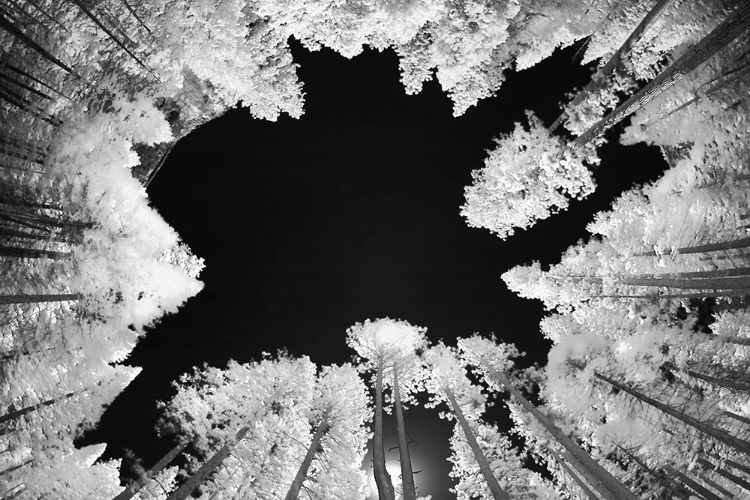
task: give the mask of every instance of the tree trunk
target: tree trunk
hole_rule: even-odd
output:
[[[598,78],[593,79],[582,91],[578,93],[568,107],[572,108],[580,104],[591,94],[599,89],[607,78],[611,76],[616,69],[620,67],[622,58],[629,54],[634,44],[638,42],[647,29],[657,21],[670,5],[673,0],[658,0],[635,29],[631,33],[627,40],[622,44],[609,60],[599,71]],[[561,114],[549,128],[550,133],[554,132],[567,116],[567,112],[563,111]]]
[[[121,0],[124,5],[125,5],[127,9],[131,14],[148,33],[151,33],[151,31],[138,15],[133,8],[127,1],[128,0]]]
[[[715,465],[702,458],[698,457],[698,462],[705,467],[735,484],[748,491],[750,491],[750,482]]]
[[[324,413],[316,429],[311,442],[307,450],[306,454],[286,495],[285,500],[297,500],[303,483],[306,478],[310,466],[316,454],[323,436],[330,428],[328,421],[331,409],[329,407]]]
[[[682,472],[672,466],[668,465],[664,467],[669,473],[680,478],[681,481],[687,486],[692,489],[707,500],[723,500],[723,499]]]
[[[129,485],[126,489],[116,496],[113,500],[129,500],[134,496],[145,486],[163,469],[173,461],[187,446],[190,443],[186,440],[180,442],[166,454],[151,468],[143,474],[140,478]]]
[[[719,341],[741,345],[750,346],[750,338],[746,337],[733,336],[723,335],[711,335],[712,338]]]
[[[746,424],[750,425],[750,418],[739,415],[734,413],[730,411],[725,411],[722,413],[734,419]]]
[[[4,15],[0,14],[0,27],[22,41],[44,57],[57,65],[70,74],[80,79],[81,79],[81,76],[54,56],[48,51],[42,47],[25,34],[8,19]]]
[[[628,500],[637,500],[639,499],[609,472],[605,469],[560,429],[556,426],[550,418],[545,415],[523,396],[513,385],[507,376],[494,370],[492,375],[505,387],[521,406],[535,418],[570,455],[572,459],[571,463],[593,488],[605,499]]]
[[[750,295],[750,288],[738,289],[723,291],[705,291],[699,292],[677,293],[653,294],[635,294],[631,295],[621,294],[605,294],[596,296],[599,298],[627,298],[648,299],[652,299],[656,300],[660,299],[683,298],[698,298],[721,297],[744,297]]]
[[[594,376],[599,379],[645,403],[676,419],[706,435],[740,452],[750,456],[750,443],[735,437],[722,430],[700,421],[676,409],[658,401],[635,390],[626,385],[595,371]],[[569,364],[579,369],[583,367],[569,360]]]
[[[167,500],[185,500],[212,472],[216,470],[221,463],[228,457],[234,444],[242,440],[249,430],[248,426],[241,429],[233,440],[225,445],[220,449],[189,478],[176,490],[170,494]]]
[[[0,295],[0,305],[26,303],[36,303],[55,302],[80,300],[83,296],[80,294],[50,294],[48,295]]]
[[[403,500],[416,500],[416,493],[406,432],[401,401],[396,362],[393,366],[393,378],[394,402],[397,424],[397,431],[399,454],[399,458],[401,470],[403,495]]]
[[[376,404],[374,418],[373,455],[373,469],[374,479],[378,490],[379,500],[395,500],[395,493],[393,484],[386,468],[385,459],[385,452],[383,442],[383,403],[382,388],[383,360],[382,357],[378,360],[378,367],[376,377]]]
[[[704,381],[716,386],[730,389],[742,392],[750,392],[750,385],[743,383],[702,374],[691,370],[684,370],[690,376]]]
[[[692,493],[681,484],[669,478],[664,474],[650,467],[638,457],[620,446],[617,447],[642,469],[647,472],[659,482],[662,486],[664,488],[670,492],[670,494],[677,498],[681,498],[685,500],[688,500]]]
[[[633,286],[661,287],[683,289],[735,290],[736,289],[746,289],[750,288],[750,276],[733,277],[701,278],[697,279],[687,278],[624,278],[619,280],[623,284]]]
[[[547,446],[547,450],[553,457],[569,478],[571,478],[589,500],[600,500],[598,496],[590,489],[583,479],[569,467],[561,456],[551,448]]]
[[[726,250],[750,247],[750,237],[728,241],[677,248],[674,252],[678,254],[692,254]],[[635,256],[655,256],[657,255],[655,251],[636,253]]]
[[[23,416],[36,411],[44,406],[50,406],[58,402],[72,397],[79,393],[71,392],[57,398],[52,399],[8,413],[0,417],[0,424],[18,419]]]
[[[501,488],[490,467],[488,460],[479,446],[474,435],[459,406],[452,392],[449,388],[443,388],[452,408],[453,412],[457,419],[467,440],[482,473],[495,500],[510,500],[509,495]]]
[[[604,118],[591,127],[573,142],[573,147],[581,147],[649,102],[658,95],[666,90],[679,81],[685,76],[732,42],[750,27],[750,3],[744,1],[728,18],[692,47],[682,56],[634,95]]]
[[[12,466],[0,471],[0,476],[2,476],[8,474],[25,466],[33,462],[32,458],[27,460],[18,465]]]
[[[28,248],[14,247],[0,246],[0,257],[23,258],[47,258],[55,260],[60,260],[69,257],[71,254],[67,252],[61,252]]]
[[[727,498],[732,499],[736,496],[711,479],[704,471],[698,474],[701,480],[702,480],[712,488],[717,491],[723,495]]]

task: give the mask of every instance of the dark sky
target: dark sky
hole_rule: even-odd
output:
[[[577,65],[575,46],[524,72],[510,75],[498,94],[454,119],[450,101],[433,81],[417,96],[406,96],[401,85],[395,53],[369,51],[349,61],[327,50],[311,53],[295,44],[293,50],[306,96],[305,116],[298,120],[283,117],[276,123],[252,119],[246,110],[236,109],[196,130],[178,144],[148,190],[153,204],[198,256],[205,258],[204,290],[176,315],[166,318],[139,344],[127,362],[144,368],[141,374],[113,404],[87,442],[109,442],[108,455],[118,457],[129,447],[149,466],[171,446],[169,440],[157,438],[153,430],[157,415],[154,402],[171,396],[170,381],[199,364],[224,365],[230,357],[243,362],[286,347],[293,356],[307,354],[318,364],[347,362],[352,354],[345,344],[345,330],[355,322],[387,316],[427,327],[430,340],[452,343],[457,336],[492,332],[529,353],[529,360],[544,363],[548,345],[538,332],[541,304],[516,297],[506,289],[499,275],[511,267],[537,260],[556,263],[563,250],[585,236],[585,224],[626,188],[657,177],[663,167],[658,149],[605,145],[597,177],[600,188],[587,201],[574,203],[572,209],[504,242],[484,230],[468,228],[459,214],[464,190],[498,133],[509,132],[529,108],[550,124],[566,94],[588,82],[590,70]],[[412,410],[405,415],[413,436],[418,488],[436,500],[448,500],[448,425],[433,412]],[[505,426],[501,412],[492,414]]]

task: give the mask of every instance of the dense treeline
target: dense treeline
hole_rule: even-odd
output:
[[[138,0],[7,0],[0,2],[0,357],[0,495],[4,498],[183,498],[194,493],[209,498],[362,498],[367,488],[360,466],[372,418],[375,478],[381,499],[417,499],[403,424],[416,395],[425,391],[455,424],[451,458],[457,498],[730,498],[750,495],[750,422],[748,360],[750,317],[745,307],[750,294],[748,69],[750,5],[741,1],[561,1],[495,2],[430,0],[337,2],[257,0],[142,1]],[[530,110],[527,124],[500,138],[467,190],[462,212],[470,225],[489,229],[504,239],[591,193],[603,132],[630,116],[620,142],[659,145],[671,166],[661,180],[625,193],[589,225],[590,239],[572,248],[548,271],[536,263],[509,270],[502,279],[521,296],[542,300],[551,313],[539,327],[554,344],[546,368],[515,370],[513,346],[477,336],[460,340],[456,346],[430,345],[423,329],[390,319],[353,325],[346,340],[361,359],[358,364],[318,368],[309,360],[282,355],[224,369],[203,367],[177,381],[175,398],[165,403],[161,434],[177,439],[175,448],[133,485],[120,486],[117,461],[101,462],[103,445],[76,449],[72,440],[98,420],[106,406],[139,372],[121,363],[147,328],[199,291],[202,263],[148,204],[143,185],[130,172],[147,161],[145,182],[173,141],[239,103],[260,119],[302,115],[303,96],[287,41],[292,35],[310,49],[328,47],[349,58],[368,47],[396,50],[406,93],[415,93],[434,75],[460,114],[500,89],[506,71],[527,69],[560,48],[586,39],[583,62],[600,61],[599,71],[547,127]],[[489,394],[504,392],[527,449],[520,450],[482,418]],[[398,422],[402,482],[390,478],[382,454],[382,413],[392,407]],[[551,472],[547,478],[522,467],[528,452]],[[191,457],[182,474],[169,465],[180,453]],[[365,378],[374,389],[374,405],[370,403]]]

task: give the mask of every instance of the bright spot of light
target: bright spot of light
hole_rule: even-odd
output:
[[[395,489],[398,489],[401,483],[400,474],[401,474],[399,461],[395,460],[386,460],[386,469],[391,478]],[[370,491],[370,499],[374,500],[378,499],[378,492],[374,477],[374,471],[372,467],[370,467],[368,473],[368,484]]]

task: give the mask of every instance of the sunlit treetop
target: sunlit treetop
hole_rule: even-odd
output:
[[[488,229],[503,239],[514,234],[516,228],[527,228],[561,210],[566,209],[571,198],[581,199],[594,191],[593,176],[587,167],[598,163],[598,159],[592,149],[575,150],[568,148],[564,140],[551,134],[530,111],[527,115],[529,124],[528,129],[517,122],[512,133],[502,136],[496,140],[496,146],[485,160],[485,167],[472,172],[473,183],[465,188],[466,203],[461,207],[461,215],[465,217],[469,226]]]
[[[363,359],[363,365],[368,369],[376,369],[379,363],[391,365],[417,353],[425,348],[427,344],[426,334],[426,328],[414,326],[405,321],[382,318],[374,321],[366,320],[362,323],[358,323],[349,328],[347,332],[347,345],[356,351],[357,355]]]

